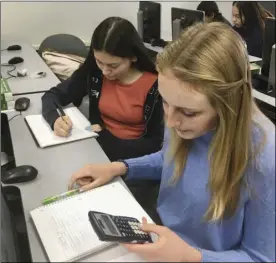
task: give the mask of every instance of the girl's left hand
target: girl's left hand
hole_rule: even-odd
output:
[[[153,243],[141,244],[121,244],[130,252],[135,253],[139,255],[147,261],[152,262],[201,262],[201,252],[188,244],[176,234],[167,227],[151,224],[147,224],[146,218],[143,218],[143,225],[141,226],[141,230],[147,232],[152,232],[158,235],[159,237],[157,241]]]

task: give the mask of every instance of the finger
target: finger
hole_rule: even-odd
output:
[[[88,177],[84,177],[79,179],[75,182],[83,184],[90,183],[94,180],[93,179]]]
[[[72,128],[73,124],[69,116],[64,116],[63,118],[70,129]]]
[[[143,224],[147,224],[147,219],[144,217],[142,217],[142,222]]]
[[[80,187],[80,191],[85,191],[93,189],[98,187],[102,185],[103,183],[104,182],[100,182],[102,181],[98,179],[89,184],[83,185],[85,186]]]
[[[76,183],[80,186],[82,186],[92,183],[93,179],[91,178],[83,178],[76,180]]]
[[[101,129],[102,128],[98,125],[92,125],[92,130],[95,132],[99,132]]]
[[[132,244],[122,243],[121,245],[125,248],[130,252],[144,255],[147,254],[155,253],[155,252],[159,247],[157,243],[141,244]]]
[[[140,227],[141,230],[145,232],[151,232],[157,234],[158,236],[162,236],[166,234],[168,229],[166,227],[158,225],[152,224],[146,224],[148,223],[144,224],[144,222]]]
[[[66,131],[69,132],[71,129],[69,125],[64,121],[63,121],[61,122],[60,123],[60,128],[61,128]]]
[[[58,129],[57,127],[56,133],[58,136],[63,137],[68,137],[69,136],[69,132],[60,127]]]
[[[68,189],[71,190],[74,188],[74,183],[75,185],[76,181],[80,179],[81,176],[82,178],[82,171],[80,171],[72,175],[68,184]]]
[[[68,185],[68,190],[70,190],[74,189],[74,185],[76,181],[76,180],[71,177],[69,182]]]

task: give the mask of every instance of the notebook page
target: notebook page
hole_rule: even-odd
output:
[[[82,194],[74,196],[66,200],[41,207],[31,212],[32,217],[48,256],[51,262],[72,261],[112,244],[113,243],[103,242],[99,240],[90,223],[88,217],[88,211],[93,210],[116,215],[136,217],[139,221],[143,216],[147,217],[149,222],[153,222],[146,213],[127,190],[122,186],[120,182],[116,182],[103,186]]]
[[[43,148],[48,146],[60,144],[87,138],[94,137],[98,136],[98,134],[91,131],[84,130],[86,127],[90,125],[90,123],[80,111],[75,107],[64,109],[65,113],[71,118],[73,124],[73,128],[70,137],[60,137],[55,135],[53,131],[49,125],[44,119],[42,115],[32,115],[25,117],[28,123],[40,146]]]

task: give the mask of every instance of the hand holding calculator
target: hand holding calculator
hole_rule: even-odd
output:
[[[149,234],[140,230],[139,228],[140,222],[135,218],[119,216],[115,216],[99,212],[94,211],[90,211],[88,214],[91,224],[96,233],[101,241],[106,241],[126,243],[143,243],[148,242],[152,243],[152,240]]]

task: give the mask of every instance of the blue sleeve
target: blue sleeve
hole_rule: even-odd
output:
[[[251,190],[251,199],[245,204],[244,225],[243,230],[244,232],[240,247],[235,250],[217,252],[206,250],[201,250],[202,254],[202,262],[275,262],[275,158],[275,136],[268,138],[269,145],[261,157],[254,174],[249,174],[249,186]]]
[[[161,149],[160,151],[152,154],[137,158],[134,159],[130,159],[126,160],[126,161],[129,166],[129,170],[127,176],[127,180],[137,180],[141,179],[146,180],[161,180],[162,169],[163,165],[163,152]]]
[[[127,180],[137,180],[141,179],[146,180],[161,180],[162,171],[163,167],[164,156],[165,148],[167,147],[168,131],[166,130],[164,134],[164,139],[163,146],[161,150],[155,153],[148,155],[142,157],[125,160],[129,166],[129,170],[127,176]]]

